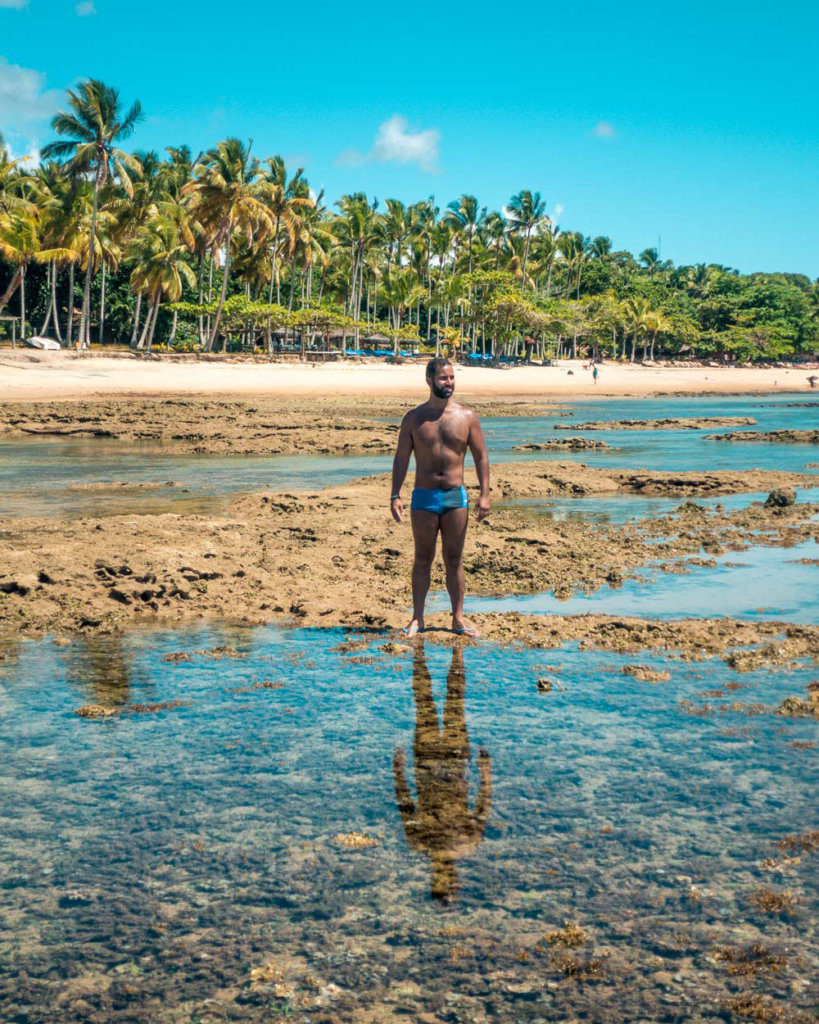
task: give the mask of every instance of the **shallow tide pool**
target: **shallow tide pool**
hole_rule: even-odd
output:
[[[5,644],[0,662],[0,1014],[4,1021],[426,1021],[726,1021],[753,998],[806,1022],[818,1004],[817,856],[788,838],[817,828],[817,721],[773,714],[785,696],[803,694],[817,667],[738,673],[719,660],[690,664],[672,657],[627,657],[570,647],[554,651],[451,645],[438,633],[413,648],[383,649],[387,636],[212,626],[57,644],[50,639]],[[622,673],[634,661],[669,676],[651,684]],[[76,715],[88,703],[119,711],[101,720]]]

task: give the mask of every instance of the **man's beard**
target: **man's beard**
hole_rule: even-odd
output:
[[[449,398],[454,391],[454,384],[450,387],[440,387],[433,383],[431,385],[433,394],[440,399]]]

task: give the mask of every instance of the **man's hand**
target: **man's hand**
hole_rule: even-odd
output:
[[[478,522],[482,522],[489,515],[490,509],[490,501],[488,496],[479,496],[476,506],[476,518]]]
[[[392,497],[390,503],[390,507],[393,518],[398,524],[403,523],[404,519],[404,509],[402,501],[400,497]]]

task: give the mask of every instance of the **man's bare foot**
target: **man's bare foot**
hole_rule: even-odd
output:
[[[473,638],[477,638],[481,635],[478,629],[464,620],[453,620],[452,631],[458,635]]]
[[[402,635],[407,638],[412,638],[425,629],[423,619],[415,619],[415,618],[410,621],[408,625],[401,630]]]

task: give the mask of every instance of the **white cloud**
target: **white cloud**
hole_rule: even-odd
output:
[[[610,122],[604,121],[599,121],[592,130],[592,133],[595,137],[603,139],[611,139],[616,137],[617,133],[615,128]]]
[[[559,219],[563,212],[564,208],[563,204],[556,204],[552,213],[550,216],[550,219],[553,225],[557,223]]]
[[[10,63],[0,55],[0,125],[7,142],[18,152],[27,152],[33,156],[39,151],[39,141],[48,130],[48,122],[59,108],[64,95],[58,90],[46,89],[46,75],[34,69],[24,68]]]
[[[20,10],[24,8],[28,5],[28,0],[0,0],[0,9],[4,8],[11,9]]]
[[[344,166],[358,166],[367,162],[389,162],[403,164],[416,164],[422,171],[433,172],[438,171],[440,133],[435,129],[412,131],[406,118],[399,114],[395,114],[379,126],[373,145],[369,153],[364,154],[354,150],[347,150],[341,153],[336,162]]]
[[[94,0],[80,0],[75,7],[75,12],[78,17],[85,17],[94,15],[97,13]]]

